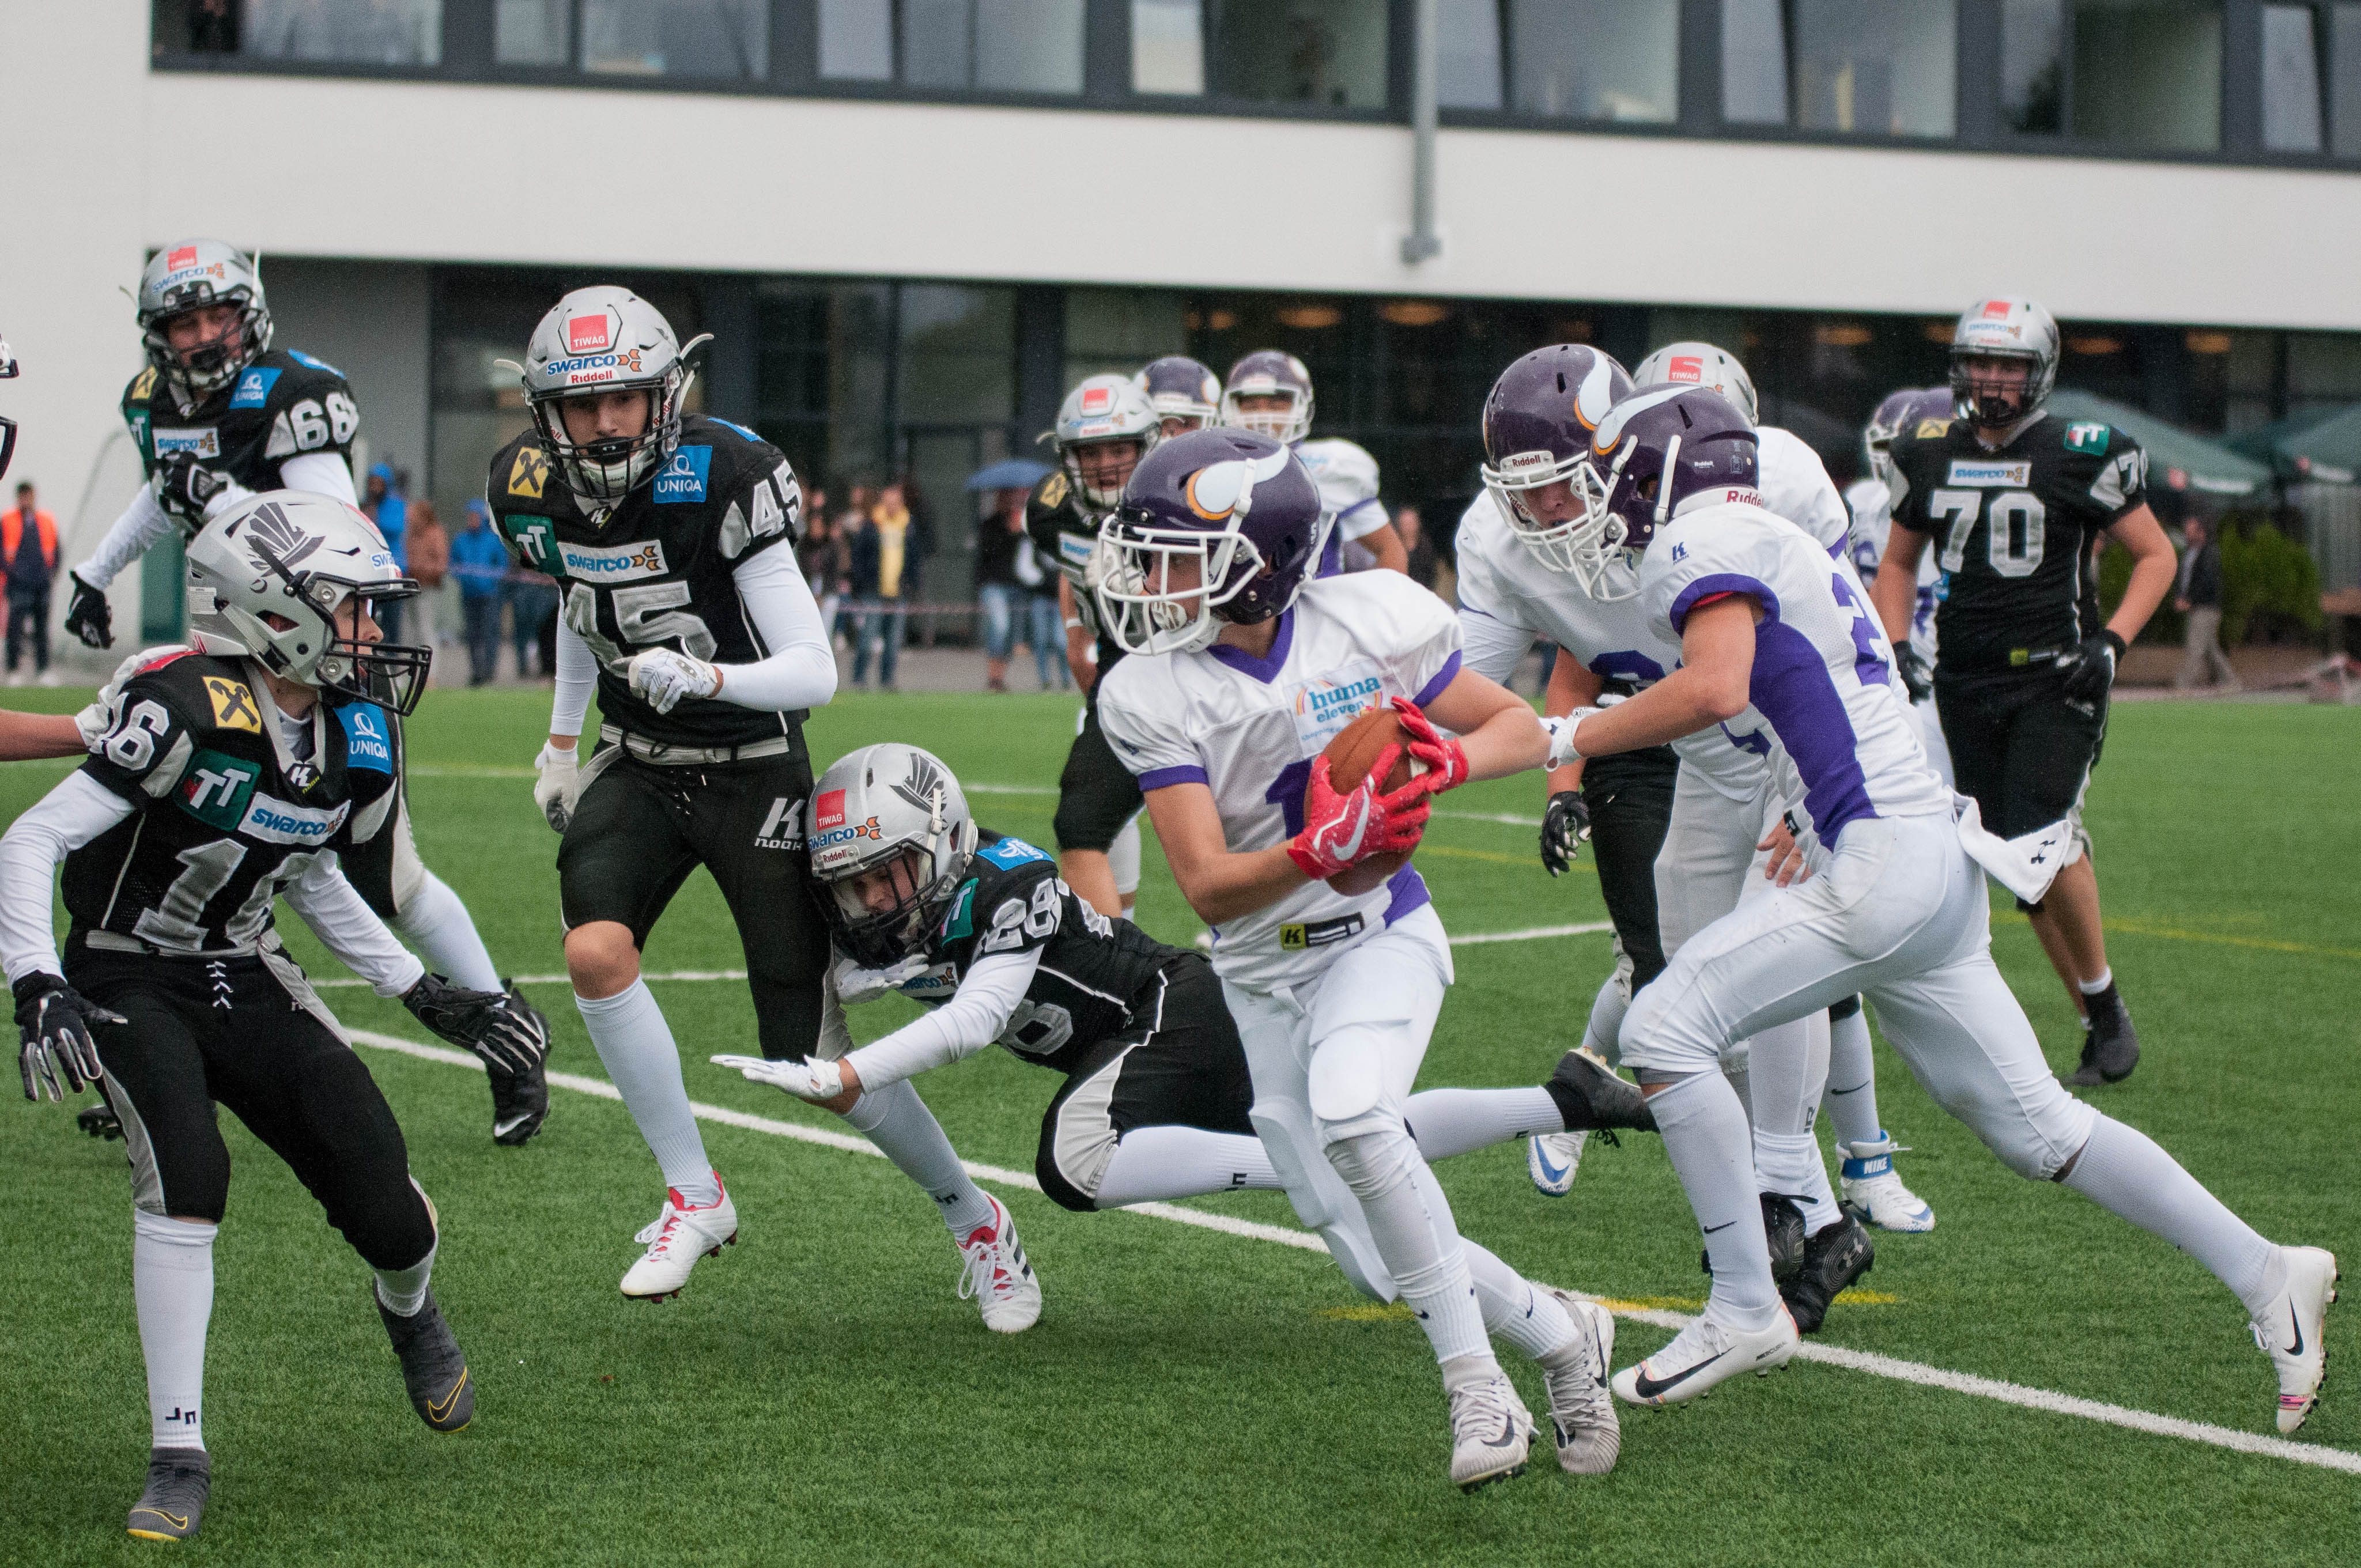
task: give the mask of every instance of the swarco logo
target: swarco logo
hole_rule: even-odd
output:
[[[667,566],[661,542],[652,541],[632,544],[603,547],[588,544],[561,542],[558,546],[558,564],[566,576],[591,582],[623,582],[666,575]]]
[[[1947,483],[1952,486],[1982,488],[1990,487],[2024,488],[2030,483],[2031,462],[2027,460],[2008,462],[1956,458],[1949,465]]]
[[[811,849],[816,852],[864,839],[882,841],[882,829],[878,818],[873,815],[863,822],[817,833],[811,840]]]
[[[548,374],[565,377],[569,384],[611,379],[623,373],[638,374],[642,368],[641,350],[633,349],[623,352],[585,356],[553,361],[546,367]]]

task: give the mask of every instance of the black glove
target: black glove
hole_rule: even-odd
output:
[[[38,1102],[45,1086],[49,1098],[58,1102],[96,1081],[104,1075],[91,1027],[124,1025],[126,1019],[82,997],[60,976],[37,970],[15,983],[16,1014],[21,1033],[20,1069],[26,1098]]]
[[[112,645],[111,608],[104,593],[70,570],[68,576],[72,589],[64,623],[64,629],[88,647],[103,650]]]
[[[490,1069],[511,1076],[531,1071],[541,1063],[548,1048],[547,1025],[538,1013],[512,995],[456,987],[444,977],[428,972],[401,997],[402,1003],[430,1030],[447,1042],[471,1049]]]
[[[2126,648],[2123,639],[2105,628],[2081,641],[2072,654],[2058,661],[2064,676],[2064,692],[2069,698],[2093,703],[2105,697],[2114,679],[2118,660]]]
[[[154,482],[158,500],[167,511],[193,523],[203,523],[207,505],[231,485],[228,477],[204,468],[192,452],[175,452],[159,466]]]
[[[1916,646],[1905,641],[1896,651],[1895,668],[1911,703],[1925,701],[1933,691],[1931,671]]]
[[[1548,802],[1540,836],[1540,851],[1543,865],[1554,878],[1567,871],[1577,855],[1581,842],[1590,838],[1590,814],[1587,803],[1579,792],[1571,790],[1554,793]]]

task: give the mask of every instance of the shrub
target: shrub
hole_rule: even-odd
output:
[[[2224,586],[2223,646],[2235,648],[2250,636],[2301,631],[2317,633],[2323,624],[2319,569],[2308,551],[2268,521],[2234,512],[2220,520]],[[2100,592],[2103,615],[2111,615],[2127,588],[2132,568],[2130,554],[2110,541],[2100,562]],[[2169,593],[2137,641],[2146,643],[2178,643],[2184,635],[2183,618],[2173,609]]]

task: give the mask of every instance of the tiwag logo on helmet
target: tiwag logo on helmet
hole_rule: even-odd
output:
[[[1668,378],[1674,381],[1694,384],[1703,384],[1703,360],[1697,356],[1676,356],[1670,360],[1667,370]]]
[[[815,800],[814,816],[814,828],[821,830],[842,826],[845,820],[845,790],[840,789],[819,794]]]
[[[1083,389],[1079,411],[1085,416],[1104,414],[1112,408],[1114,401],[1114,389],[1102,385]]]
[[[567,346],[570,352],[577,355],[595,353],[608,349],[612,342],[609,319],[604,312],[596,314],[578,316],[570,319],[566,325]]]
[[[2004,298],[1986,301],[1982,309],[1981,315],[1983,320],[2006,320],[2013,310],[2012,302]]]
[[[197,248],[192,245],[173,247],[167,255],[167,270],[170,271],[194,266],[197,258]]]

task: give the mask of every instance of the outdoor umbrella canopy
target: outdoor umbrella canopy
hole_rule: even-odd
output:
[[[991,465],[971,475],[965,482],[965,489],[972,492],[1002,489],[1028,489],[1051,471],[1047,466],[1027,460],[1011,458]]]
[[[2230,444],[2246,455],[2268,461],[2278,474],[2290,479],[2339,484],[2353,484],[2361,474],[2361,404],[2347,409],[2294,416],[2244,433]]]
[[[2188,432],[2136,409],[2083,391],[2059,388],[2048,400],[2047,411],[2070,422],[2105,422],[2131,435],[2149,455],[2148,482],[2150,488],[2195,491],[2214,496],[2245,497],[2263,491],[2275,477],[2270,467],[2224,445]]]

